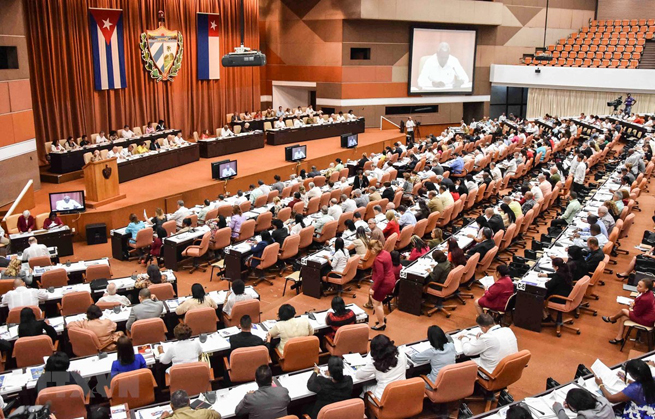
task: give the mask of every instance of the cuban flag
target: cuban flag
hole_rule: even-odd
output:
[[[91,39],[94,64],[94,78],[96,90],[117,89],[126,88],[125,56],[124,47],[123,27],[122,10],[110,9],[97,9],[89,8],[89,27]]]
[[[201,80],[211,80],[220,79],[220,63],[221,61],[219,39],[220,25],[220,16],[217,14],[212,14],[198,13],[197,18],[198,65],[198,78]]]

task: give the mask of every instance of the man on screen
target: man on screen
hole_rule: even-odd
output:
[[[295,150],[294,148],[293,159],[294,160],[301,160],[306,158],[305,154],[302,148],[296,148]]]
[[[468,75],[462,67],[458,59],[450,54],[450,45],[446,42],[441,42],[435,55],[430,56],[425,61],[418,79],[418,84],[420,88],[428,89],[433,88],[459,88],[470,82]]]
[[[236,172],[232,166],[232,164],[228,164],[224,166],[222,172],[221,177],[226,178],[231,177],[236,175]]]
[[[81,204],[76,201],[73,199],[71,199],[69,195],[65,195],[63,200],[60,200],[56,202],[56,210],[59,211],[71,210],[76,209],[80,209],[82,208]]]

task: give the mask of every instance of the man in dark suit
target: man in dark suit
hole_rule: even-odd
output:
[[[275,219],[271,222],[274,228],[271,235],[274,241],[280,244],[283,247],[284,241],[289,234],[286,228],[284,228],[284,224],[280,219]]]
[[[487,208],[485,211],[485,217],[487,221],[488,226],[492,229],[494,234],[500,230],[504,230],[505,228],[504,223],[502,217],[498,214],[496,214],[493,208]]]
[[[367,161],[369,161],[369,160],[366,153],[363,153],[362,158],[358,161],[357,168],[359,169],[363,169],[364,166]]]
[[[589,237],[587,240],[587,244],[589,249],[589,253],[587,255],[585,259],[589,273],[593,273],[597,267],[600,262],[604,260],[605,255],[599,245],[597,237]]]
[[[354,179],[353,190],[359,189],[362,190],[367,189],[369,185],[369,181],[368,177],[363,175],[363,173],[360,169]]]
[[[307,175],[309,177],[314,177],[321,176],[320,170],[319,172],[316,167],[317,166],[313,166],[312,165],[311,170]]]
[[[389,200],[389,202],[393,202],[395,197],[395,193],[392,187],[391,186],[391,182],[385,182],[384,185],[385,188],[381,195],[382,199],[386,199],[385,198]]]
[[[287,389],[283,387],[272,387],[272,372],[268,365],[263,365],[257,368],[255,375],[258,390],[247,393],[242,400],[236,407],[235,412],[236,416],[247,415],[249,419],[273,419],[282,417],[287,415],[287,407],[291,400]]]
[[[493,233],[492,229],[488,227],[484,227],[482,231],[483,236],[484,240],[471,248],[467,253],[467,257],[471,257],[476,253],[480,253],[480,260],[482,260],[489,250],[490,250],[496,245],[492,238],[493,237]]]
[[[230,350],[232,351],[239,348],[246,347],[251,347],[258,346],[262,345],[268,347],[267,343],[259,337],[251,333],[252,321],[250,315],[243,315],[240,320],[240,326],[241,332],[237,334],[230,337]]]

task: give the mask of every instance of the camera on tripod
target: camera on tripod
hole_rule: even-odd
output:
[[[609,107],[613,107],[616,112],[623,102],[622,97],[623,96],[619,96],[618,98],[612,101],[607,102],[607,106]]]

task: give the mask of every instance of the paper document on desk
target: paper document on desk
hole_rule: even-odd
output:
[[[485,290],[492,286],[495,282],[493,276],[485,276],[479,280],[480,282],[483,286]]]
[[[617,296],[616,299],[617,303],[629,306],[633,303],[633,300],[629,298],[621,296]]]
[[[165,412],[172,414],[172,409],[170,405],[166,403],[166,405],[149,408],[142,409],[138,411],[138,415],[139,415],[141,419],[158,419]]]
[[[625,388],[625,384],[617,375],[615,371],[613,371],[608,367],[601,361],[597,359],[590,368],[595,375],[600,378],[607,389],[609,391],[613,394],[618,392]]]
[[[222,337],[228,337],[240,333],[240,329],[236,326],[231,326],[233,327],[225,328],[220,330],[219,333]]]
[[[356,317],[359,317],[363,315],[366,316],[366,312],[356,304],[348,304],[346,307],[350,309],[355,313]]]
[[[459,337],[462,336],[467,336],[472,339],[477,339],[477,335],[482,332],[479,327],[475,327],[470,329],[464,330],[452,335],[453,342],[455,346],[456,352],[458,354],[463,354],[463,344]]]
[[[411,357],[431,348],[429,341],[424,341],[413,345],[405,347],[404,351],[407,356],[411,358]]]
[[[343,357],[346,362],[352,367],[362,366],[366,364],[366,359],[364,356],[363,358],[361,354],[358,353],[354,353],[356,354],[344,354]]]
[[[258,386],[255,382],[251,382],[239,386],[228,389],[224,389],[216,391],[217,399],[212,408],[217,411],[223,416],[225,417],[234,415],[237,406],[248,392],[257,390]],[[152,419],[150,418],[143,418],[146,419]]]
[[[547,402],[548,398],[542,397],[528,397],[523,400],[526,405],[528,406],[531,413],[534,418],[555,418],[557,417],[552,409],[552,405]]]
[[[286,374],[281,376],[277,379],[281,386],[288,389],[290,398],[293,400],[299,398],[308,394],[314,394],[308,390],[307,385],[310,376],[312,375],[313,371],[307,371],[302,373],[290,375]]]

